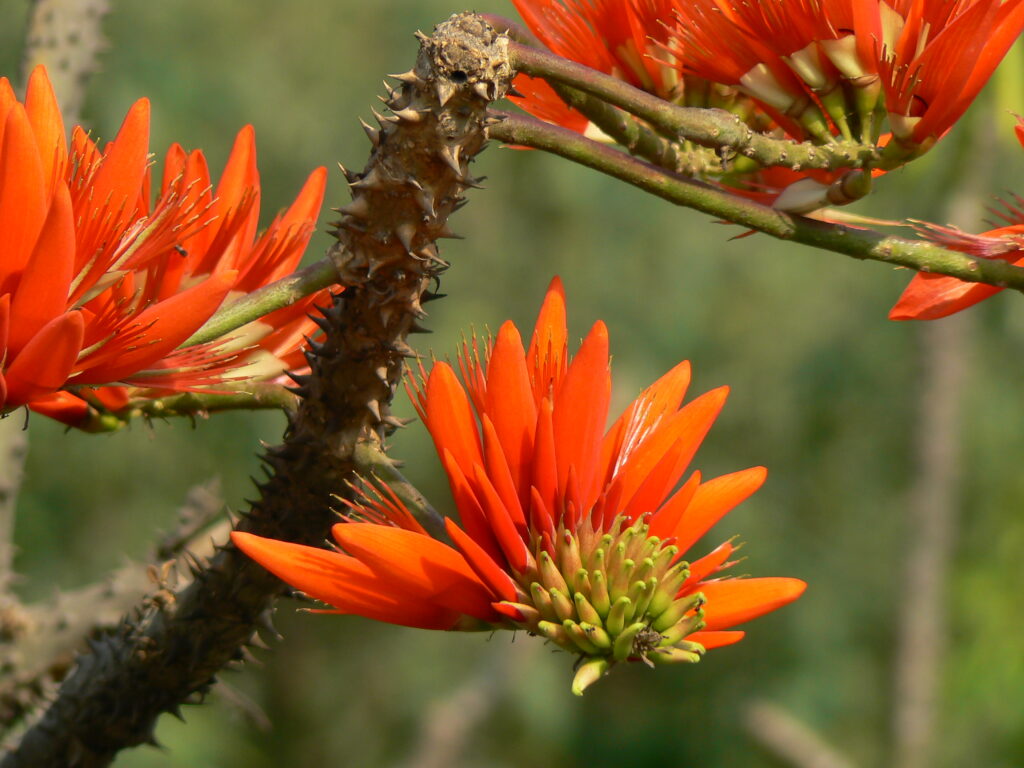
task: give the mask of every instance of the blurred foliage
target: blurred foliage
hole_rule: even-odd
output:
[[[733,240],[740,232],[547,156],[494,146],[477,163],[490,182],[452,222],[467,239],[448,243],[443,254],[454,264],[442,283],[448,298],[430,305],[433,334],[421,347],[450,356],[463,331],[495,329],[506,317],[529,329],[547,282],[557,272],[568,286],[571,331],[579,336],[599,317],[611,327],[616,401],[622,404],[679,359],[695,361],[694,394],[728,382],[732,399],[697,457],[706,477],[761,463],[771,468],[767,486],[717,527],[704,547],[738,532],[747,543],[740,572],[804,577],[811,585],[801,602],[749,626],[748,639],[687,669],[617,669],[580,701],[569,694],[572,659],[524,636],[429,633],[386,626],[355,618],[311,617],[283,604],[278,621],[286,640],[264,655],[265,667],[226,676],[232,690],[186,711],[187,726],[165,717],[157,734],[169,749],[123,753],[118,768],[324,766],[489,766],[738,765],[768,768],[781,765],[749,739],[742,722],[745,703],[757,697],[780,703],[864,766],[883,764],[890,740],[894,626],[902,601],[902,553],[915,532],[904,524],[920,386],[918,328],[884,317],[910,274],[756,236]],[[84,114],[96,137],[112,137],[132,100],[146,95],[153,101],[153,147],[159,156],[171,141],[205,149],[215,169],[223,163],[236,131],[247,121],[256,125],[265,219],[288,202],[315,165],[362,167],[368,148],[356,118],[369,116],[384,74],[409,68],[417,50],[412,35],[462,8],[434,0],[209,3],[199,0],[142,3],[114,0],[107,27],[111,45],[91,86]],[[1022,391],[1024,300],[1005,294],[976,309],[969,350],[971,371],[964,411],[962,515],[949,601],[951,645],[943,678],[940,766],[1024,764],[1024,666],[1019,623],[1024,543]],[[17,531],[24,594],[31,599],[99,577],[128,558],[144,558],[158,531],[173,527],[175,510],[191,485],[219,475],[232,508],[243,508],[258,468],[259,441],[276,441],[284,421],[273,414],[233,414],[206,421],[145,424],[108,436],[75,435],[33,416],[31,454]],[[926,158],[879,181],[879,191],[856,209],[870,216],[944,219],[944,203],[968,163],[963,124]],[[1012,141],[1010,109],[1022,110],[1020,47],[1005,77],[970,113],[970,120],[998,123],[1000,162],[989,190],[1019,189],[1024,156]],[[426,435],[416,424],[392,441],[414,481],[442,507],[448,492]],[[0,0],[0,73],[15,75],[25,0]],[[259,728],[237,700],[244,696],[269,716],[270,729]],[[332,171],[328,206],[347,201],[340,172]],[[506,0],[482,0],[475,10],[513,14]],[[330,238],[320,233],[309,257],[321,255]]]

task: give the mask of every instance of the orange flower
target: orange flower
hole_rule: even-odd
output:
[[[736,548],[730,540],[692,563],[680,559],[722,516],[758,489],[766,475],[760,466],[703,482],[698,471],[673,492],[726,399],[727,388],[714,389],[680,408],[690,378],[688,362],[679,365],[646,390],[605,433],[610,397],[609,363],[606,326],[597,322],[573,360],[568,359],[564,296],[557,278],[550,287],[527,352],[514,325],[505,323],[482,362],[473,346],[460,360],[465,388],[447,363],[437,363],[414,398],[447,473],[461,521],[444,520],[451,545],[431,537],[397,498],[385,490],[353,506],[348,521],[332,527],[340,551],[330,551],[235,532],[233,538],[238,547],[290,584],[343,612],[407,626],[434,629],[523,628],[583,657],[573,688],[578,694],[618,661],[641,660],[649,663],[697,661],[705,649],[736,643],[745,633],[732,628],[798,598],[806,584],[791,578],[721,578]]]
[[[176,144],[168,152],[157,201],[150,206],[149,105],[145,98],[132,105],[116,138],[102,152],[80,127],[73,128],[70,147],[46,71],[38,67],[30,77],[24,105],[17,101],[6,79],[0,79],[0,386],[0,413],[26,404],[70,422],[87,406],[65,390],[120,384],[174,391],[189,390],[224,381],[227,374],[245,363],[260,335],[272,334],[278,327],[247,335],[247,349],[229,352],[218,343],[177,350],[231,296],[249,292],[294,270],[312,232],[324,191],[326,169],[314,170],[295,203],[257,240],[260,193],[252,127],[241,130],[215,193],[202,152],[186,153]]]
[[[926,150],[951,127],[973,101],[1024,26],[1023,0],[794,0],[766,3],[725,0],[673,0],[680,21],[675,31],[676,51],[686,70],[716,82],[738,86],[763,103],[793,135],[805,133],[827,139],[828,133],[849,135],[850,128],[864,141],[877,141],[881,130],[875,112],[887,113],[896,148],[908,156]]]
[[[512,0],[528,27],[552,52],[604,73],[612,75],[670,101],[681,93],[681,83],[676,69],[661,64],[647,55],[655,41],[666,42],[668,30],[657,20],[669,18],[669,0],[640,0],[636,3],[610,0]],[[526,110],[541,119],[583,132],[589,123],[586,117],[568,107],[543,80],[521,75],[515,81],[515,87],[525,97],[514,101]]]
[[[929,320],[942,318],[963,310],[1000,292],[1004,288],[982,283],[967,282],[948,276],[918,272],[911,280],[889,313],[890,320]],[[930,239],[945,247],[970,254],[977,257],[1004,260],[1016,266],[1024,266],[1024,199],[1016,195],[1012,201],[1004,201],[1005,212],[996,212],[1008,225],[976,235],[963,232],[956,228],[928,225],[925,230]],[[1017,118],[1016,135],[1024,147],[1024,118]]]

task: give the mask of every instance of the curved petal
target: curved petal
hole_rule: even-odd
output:
[[[608,431],[602,445],[601,471],[602,483],[610,483],[617,466],[619,457],[632,452],[632,446],[644,440],[646,436],[659,426],[663,419],[679,410],[691,379],[691,367],[689,361],[682,361],[642,392],[625,410]]]
[[[427,381],[425,393],[426,402],[425,419],[439,455],[443,456],[448,450],[464,473],[469,477],[474,466],[484,463],[480,438],[469,399],[450,366],[442,361],[434,366]]]
[[[567,342],[567,333],[566,310],[564,288],[559,277],[554,277],[550,284],[536,322],[535,328],[527,354],[527,365],[533,385],[535,403],[539,403],[545,397],[554,395],[552,389],[560,380],[566,366]]]
[[[67,144],[64,124],[51,83],[43,65],[37,65],[30,75],[26,89],[25,106],[28,118],[35,135],[43,168],[43,176],[49,194],[58,180],[63,178],[67,159]]]
[[[5,372],[7,387],[7,407],[25,404],[38,397],[52,393],[64,385],[80,352],[84,334],[84,322],[80,312],[72,311],[54,319],[42,328],[24,347]]]
[[[743,639],[745,635],[745,631],[698,631],[686,637],[686,641],[699,643],[709,650],[734,644]]]
[[[106,149],[92,185],[91,196],[93,206],[105,207],[116,223],[115,229],[120,229],[134,218],[147,169],[150,123],[150,105],[147,98],[137,100],[127,113],[116,137]]]
[[[714,478],[699,487],[683,515],[674,534],[678,547],[684,552],[705,534],[725,515],[759,489],[767,477],[767,470],[763,467],[754,467],[748,469]]]
[[[706,582],[696,586],[707,600],[705,607],[705,630],[726,629],[751,620],[777,609],[795,600],[802,595],[806,588],[806,583],[798,579],[781,577],[745,578]]]
[[[909,283],[889,313],[889,319],[898,321],[905,320],[931,320],[945,317],[967,308],[1005,289],[985,284],[967,282],[943,275],[918,273]]]
[[[445,518],[445,528],[453,542],[463,556],[483,583],[489,586],[500,599],[504,600],[513,601],[517,599],[516,588],[514,581],[486,551],[453,521],[449,518]]]
[[[131,325],[143,329],[143,339],[130,346],[115,339],[103,346],[97,355],[82,363],[83,373],[75,378],[77,384],[112,383],[150,366],[174,350],[205,323],[221,304],[233,285],[235,272],[225,272],[211,277],[187,290],[149,307],[134,318]]]
[[[486,412],[492,423],[506,459],[521,503],[526,504],[529,498],[530,460],[533,449],[534,432],[536,427],[536,407],[520,333],[510,321],[500,327],[487,367]]]
[[[408,595],[394,590],[392,584],[381,578],[356,558],[336,552],[257,536],[252,534],[235,531],[230,535],[234,544],[247,555],[279,578],[316,599],[335,606],[341,611],[400,625],[428,629],[450,629],[459,618],[458,613],[424,600],[419,596]]]
[[[72,203],[66,184],[62,181],[57,184],[46,220],[19,282],[11,307],[11,332],[9,343],[11,353],[15,354],[48,322],[66,311],[76,252],[76,244]]]
[[[47,198],[44,171],[35,137],[24,107],[17,103],[12,106],[7,117],[0,153],[0,254],[4,255],[0,263],[0,292],[11,291],[10,279],[22,271],[28,261],[47,215]]]
[[[598,464],[603,436],[608,416],[611,385],[609,367],[608,335],[606,326],[600,320],[593,327],[573,359],[555,393],[552,412],[558,472],[558,489],[564,493],[570,468],[575,468],[580,489],[584,490],[586,506],[590,506],[597,494],[596,488]]]
[[[340,523],[332,527],[332,535],[343,548],[370,568],[378,576],[392,581],[394,586],[403,593],[420,596],[446,608],[487,621],[496,620],[496,614],[490,603],[499,598],[482,582],[461,554],[447,545],[426,536],[398,528],[367,523]]]
[[[628,457],[620,457],[619,461],[624,462],[615,477],[614,484],[622,486],[621,503],[629,505],[635,494],[643,491],[647,507],[653,509],[659,505],[668,491],[677,483],[722,409],[728,395],[728,387],[720,387],[704,394],[689,403],[680,411],[664,420],[653,433],[633,448]],[[667,456],[668,460],[659,473],[654,472]]]

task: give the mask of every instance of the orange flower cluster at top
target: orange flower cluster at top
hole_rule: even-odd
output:
[[[637,659],[652,663],[697,661],[706,649],[738,642],[745,633],[731,628],[797,599],[806,584],[791,578],[721,578],[736,548],[730,540],[690,563],[680,557],[729,511],[756,491],[765,479],[765,469],[756,467],[706,481],[695,471],[677,491],[676,487],[726,399],[727,388],[713,390],[681,406],[690,378],[689,363],[680,364],[643,392],[605,433],[610,397],[609,353],[606,326],[596,323],[573,360],[568,357],[564,295],[556,278],[548,292],[527,351],[512,323],[504,324],[481,362],[475,347],[460,359],[465,388],[447,363],[437,363],[414,398],[448,476],[461,522],[443,521],[451,544],[432,538],[399,499],[386,490],[363,499],[333,531],[337,552],[234,532],[233,539],[242,550],[290,584],[344,612],[407,626],[435,629],[523,628],[583,657],[573,687],[578,694],[617,662]]]
[[[294,271],[312,233],[324,193],[326,169],[315,169],[292,206],[257,239],[260,192],[252,127],[242,128],[215,191],[203,154],[173,145],[167,153],[156,200],[150,204],[152,181],[149,165],[149,102],[142,98],[131,107],[115,139],[102,150],[76,125],[69,142],[46,70],[37,67],[29,80],[24,104],[18,102],[6,78],[0,78],[0,414],[23,404],[72,424],[85,413],[86,403],[68,389],[113,407],[126,400],[125,384],[157,391],[190,391],[236,378],[266,378],[301,363],[297,345],[314,327],[304,314],[317,296],[272,314],[220,342],[178,349],[228,298],[251,291]]]
[[[554,53],[623,79],[661,97],[694,106],[722,106],[722,88],[734,89],[753,99],[762,116],[794,138],[826,141],[832,136],[876,143],[886,121],[898,147],[889,152],[907,159],[927,149],[953,125],[977,95],[1024,26],[1024,0],[758,0],[513,0],[528,26]],[[537,116],[581,131],[587,120],[563,107],[551,90],[521,76],[515,87],[527,96],[518,103]]]

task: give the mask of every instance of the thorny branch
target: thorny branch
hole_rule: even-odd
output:
[[[218,482],[212,481],[191,489],[179,514],[179,525],[158,544],[152,556],[144,562],[126,564],[100,582],[67,592],[59,592],[51,599],[19,607],[0,635],[0,719],[4,732],[13,728],[32,713],[66,675],[78,651],[84,649],[87,638],[116,629],[125,615],[142,601],[160,599],[161,591],[174,586],[183,587],[182,577],[188,572],[186,558],[207,557],[213,553],[213,540],[224,541],[228,529],[224,524],[219,531],[213,527],[218,518],[223,518],[223,505]]]
[[[351,497],[358,472],[353,453],[360,441],[380,442],[399,422],[390,413],[389,404],[402,373],[403,358],[415,354],[405,339],[419,328],[428,289],[445,266],[434,241],[450,234],[447,218],[464,200],[464,190],[477,184],[467,165],[485,145],[488,103],[505,96],[512,74],[507,57],[507,40],[473,14],[457,14],[424,36],[415,68],[399,77],[401,87],[388,96],[391,113],[368,131],[374,149],[363,173],[346,172],[354,197],[344,209],[330,254],[346,286],[319,320],[326,337],[308,353],[312,373],[297,380],[301,403],[290,417],[284,443],[264,455],[270,477],[259,486],[260,497],[237,526],[251,533],[310,544],[320,543],[334,518],[334,496]],[[46,712],[24,735],[19,746],[0,763],[3,768],[44,765],[107,766],[121,749],[151,740],[157,717],[204,696],[225,664],[241,659],[258,626],[269,627],[275,599],[285,589],[281,582],[228,545],[207,563],[196,563],[193,582],[161,604],[146,606],[118,632],[94,639],[91,652],[80,657]]]
[[[63,119],[68,126],[77,124],[85,97],[86,83],[95,69],[98,54],[107,46],[101,28],[102,20],[109,10],[109,0],[32,0],[22,62],[22,83],[26,82],[31,70],[38,65],[46,66],[51,83],[62,107]]]

